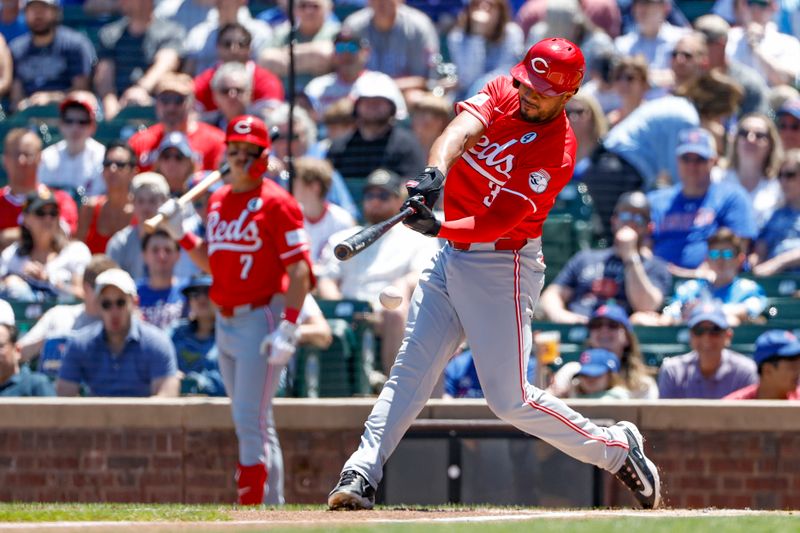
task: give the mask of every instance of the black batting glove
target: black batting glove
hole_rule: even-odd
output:
[[[430,208],[434,207],[440,195],[445,178],[444,174],[436,167],[431,166],[426,168],[414,178],[407,181],[406,186],[409,198],[420,196],[422,197],[425,205]]]
[[[441,223],[435,217],[432,211],[423,201],[422,197],[412,197],[406,200],[403,205],[403,210],[407,207],[411,207],[415,209],[415,214],[405,219],[403,223],[408,227],[424,235],[432,237],[436,237],[441,229]]]

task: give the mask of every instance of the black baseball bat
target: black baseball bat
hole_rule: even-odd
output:
[[[386,220],[366,228],[336,245],[334,249],[335,256],[341,261],[346,261],[359,253],[372,244],[387,232],[393,227],[415,213],[416,211],[413,207],[409,206],[387,220]]]

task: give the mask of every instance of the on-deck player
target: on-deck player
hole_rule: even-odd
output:
[[[560,190],[572,178],[577,144],[563,107],[579,88],[586,67],[579,47],[565,39],[551,38],[535,43],[510,74],[490,81],[479,93],[458,104],[459,113],[432,146],[425,171],[407,183],[410,199],[405,203],[418,210],[406,223],[411,229],[449,241],[422,275],[412,299],[405,337],[391,373],[365,425],[359,448],[345,464],[339,482],[327,498],[330,509],[371,509],[384,464],[409,426],[424,405],[450,356],[467,336],[488,406],[502,419],[579,459],[615,473],[634,493],[642,507],[653,508],[660,504],[660,482],[655,465],[644,456],[643,439],[634,424],[624,421],[607,428],[597,426],[558,399],[526,382],[526,372],[532,341],[530,322],[543,284],[545,267],[541,251],[542,225]],[[432,211],[447,174],[444,195],[445,222],[436,221]]]
[[[308,241],[303,226],[303,215],[296,200],[275,182],[262,178],[267,166],[270,144],[266,127],[260,119],[252,116],[238,116],[230,122],[226,130],[227,157],[230,167],[230,181],[209,197],[205,240],[182,230],[182,210],[176,208],[174,200],[163,205],[158,211],[169,217],[166,227],[178,237],[180,244],[195,262],[213,278],[209,296],[217,307],[216,342],[220,353],[219,364],[226,391],[231,400],[233,417],[239,444],[239,464],[236,474],[239,504],[282,503],[282,458],[273,419],[272,400],[278,387],[280,373],[296,349],[298,316],[313,281]],[[269,484],[265,499],[265,483]]]

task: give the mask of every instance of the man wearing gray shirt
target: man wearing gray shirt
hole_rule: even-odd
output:
[[[686,354],[669,358],[663,362],[658,377],[659,397],[669,399],[691,398],[712,399],[720,399],[733,392],[758,381],[757,369],[754,361],[748,357],[728,349],[733,333],[720,306],[715,303],[703,302],[696,305],[689,318],[690,341],[693,351]]]
[[[369,7],[357,11],[345,19],[343,26],[349,29],[360,38],[365,38],[371,45],[371,54],[366,67],[370,70],[380,71],[392,77],[402,91],[417,89],[425,89],[435,55],[439,54],[439,40],[435,27],[429,18],[422,12],[403,4],[402,0],[369,0]]]

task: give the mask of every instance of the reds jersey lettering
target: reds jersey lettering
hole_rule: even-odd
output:
[[[273,181],[264,180],[261,187],[249,191],[235,194],[227,184],[214,193],[210,198],[206,229],[206,240],[211,270],[214,281],[210,293],[211,299],[221,307],[234,307],[270,299],[273,294],[285,291],[289,283],[285,266],[302,259],[310,262],[308,255],[308,243],[304,236],[302,213],[295,199]]]
[[[577,142],[564,112],[547,122],[529,122],[520,115],[518,91],[514,88],[510,77],[499,77],[487,84],[478,94],[457,105],[458,111],[467,112],[479,120],[484,126],[483,136],[457,160],[449,172],[444,191],[445,219],[452,220],[479,215],[492,207],[500,194],[510,194],[524,203],[529,213],[517,227],[504,234],[503,238],[530,238],[540,236],[542,225],[558,194],[572,176]],[[545,67],[537,61],[537,67]]]

